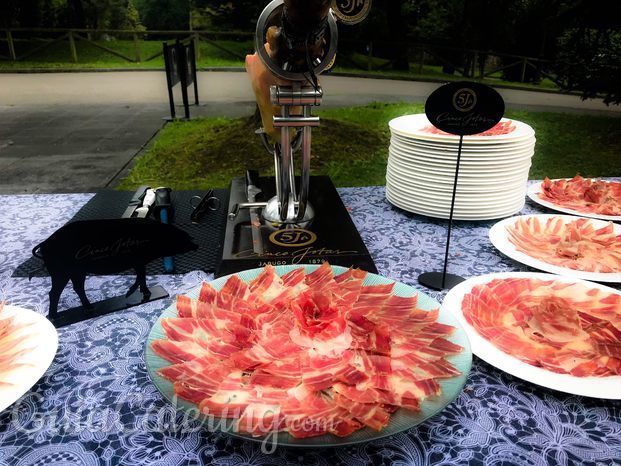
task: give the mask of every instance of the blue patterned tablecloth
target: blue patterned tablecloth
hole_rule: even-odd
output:
[[[249,464],[481,464],[621,464],[621,403],[568,395],[534,386],[508,375],[476,359],[462,394],[441,413],[408,432],[355,446],[313,450],[279,448],[272,454],[262,453],[260,444],[206,431],[196,423],[185,422],[161,396],[148,377],[143,357],[145,340],[153,323],[171,301],[163,300],[59,329],[59,350],[51,367],[31,391],[0,415],[0,465],[72,465],[153,464],[170,466],[184,464],[244,465]],[[418,288],[442,301],[443,293],[430,292],[417,284],[417,277],[421,272],[441,269],[447,222],[410,214],[391,207],[384,198],[384,187],[345,188],[339,191],[375,261],[380,273]],[[33,247],[70,219],[93,194],[0,196],[0,300],[46,313],[50,278],[11,278],[12,270],[29,257]],[[469,277],[490,272],[526,270],[523,266],[499,254],[487,239],[488,228],[495,222],[455,222],[449,271]],[[131,276],[88,277],[85,289],[92,302],[119,294],[131,285]],[[149,284],[161,283],[172,295],[185,292],[212,278],[208,273],[195,272],[184,275],[149,277]],[[61,297],[60,310],[79,305],[77,297],[69,285]],[[523,213],[541,211],[528,201]]]

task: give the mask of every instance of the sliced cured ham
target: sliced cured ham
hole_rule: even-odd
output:
[[[516,128],[515,124],[510,120],[502,121],[491,128],[483,132],[475,134],[474,136],[493,136],[504,135],[512,133]],[[429,134],[450,135],[450,133],[445,132],[436,127],[432,125],[428,125],[420,130]]]
[[[578,175],[571,179],[551,180],[546,177],[541,186],[541,190],[538,195],[540,199],[578,212],[615,216],[621,215],[621,183],[585,178]]]
[[[177,297],[177,317],[162,319],[161,324],[166,338],[152,342],[154,352],[173,364],[160,369],[159,375],[170,381],[179,397],[197,404],[203,414],[236,420],[237,431],[259,436],[283,430],[298,438],[327,434],[346,436],[363,427],[379,430],[389,424],[391,414],[400,407],[418,412],[422,400],[440,395],[440,379],[453,377],[460,374],[445,357],[463,350],[448,339],[454,328],[437,322],[438,310],[426,311],[418,308],[416,297],[408,298],[393,295],[393,285],[363,286],[367,272],[351,269],[335,277],[332,268],[326,263],[307,275],[302,266],[281,277],[269,266],[248,284],[233,275],[218,292],[208,284],[202,285],[198,301],[182,296]],[[604,328],[601,341],[602,348],[608,344],[608,334]]]
[[[589,376],[603,377],[621,375],[621,296],[582,284],[531,278],[506,278],[492,280],[485,284],[475,286],[462,300],[462,310],[465,318],[481,335],[504,352],[532,365],[560,373],[565,373],[580,377]]]
[[[29,330],[30,324],[22,322],[14,316],[10,317],[6,317],[2,312],[5,303],[0,302],[0,390],[4,387],[12,387],[19,378],[19,370],[31,366],[31,364],[24,362],[24,357],[28,355],[37,344],[35,340],[37,336],[32,334]]]
[[[547,263],[580,271],[606,273],[616,273],[621,272],[621,235],[616,235],[612,221],[602,228],[596,228],[592,220],[584,218],[579,218],[570,222],[559,216],[550,217],[544,222],[535,216],[519,218],[515,223],[506,227],[508,238],[518,251]]]

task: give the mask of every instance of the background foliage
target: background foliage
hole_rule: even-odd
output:
[[[552,63],[547,72],[554,72],[566,89],[582,91],[585,98],[603,94],[607,103],[621,103],[621,0],[441,0],[373,0],[372,12],[365,22],[354,27],[340,27],[340,51],[365,54],[366,43],[373,41],[375,55],[391,59],[391,67],[395,70],[407,70],[410,65],[407,43],[421,43],[498,52],[546,59]],[[59,27],[162,30],[222,30],[253,31],[259,14],[268,0],[3,0],[0,4],[0,27]],[[457,51],[444,50],[444,58],[459,67],[470,66],[469,57]],[[504,71],[503,79],[519,81],[520,67],[512,67]],[[538,82],[542,77],[539,70],[528,66],[525,81]],[[514,58],[501,58],[499,65],[508,65]],[[445,66],[444,72],[451,73],[455,70]]]

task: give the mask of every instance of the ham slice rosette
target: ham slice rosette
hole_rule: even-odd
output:
[[[621,272],[621,235],[615,234],[614,224],[610,221],[604,227],[596,228],[592,219],[580,218],[567,222],[563,217],[557,216],[550,217],[543,221],[535,216],[530,217],[521,217],[506,227],[508,240],[514,245],[517,250],[529,256],[550,264],[586,272],[611,273]]]
[[[559,206],[579,212],[612,216],[621,216],[621,183],[585,178],[578,175],[571,179],[550,180],[547,176],[542,184],[538,197],[543,200]]]
[[[488,282],[474,286],[462,299],[462,311],[467,322],[482,336],[502,351],[536,367],[541,367],[553,372],[582,377],[590,376],[601,377],[621,375],[621,295],[605,291],[599,288],[591,287],[584,283],[570,283],[554,279],[546,280],[534,278],[512,277],[492,279]]]
[[[387,426],[393,412],[400,408],[418,412],[423,400],[441,395],[440,380],[461,374],[446,357],[461,352],[463,348],[447,340],[455,328],[437,322],[438,309],[427,311],[417,308],[417,297],[400,297],[393,294],[394,284],[365,286],[366,272],[352,269],[335,277],[331,265],[325,264],[307,275],[302,267],[281,276],[269,265],[249,284],[232,275],[219,291],[207,284],[203,285],[197,301],[180,295],[177,299],[177,316],[162,319],[161,325],[166,338],[154,341],[151,346],[155,353],[172,364],[159,369],[159,375],[173,383],[175,395],[198,405],[202,414],[235,420],[236,431],[259,437],[283,430],[297,439],[329,434],[344,437],[364,427],[380,430]]]

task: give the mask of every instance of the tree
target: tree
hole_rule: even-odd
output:
[[[581,91],[583,99],[596,97],[603,93],[605,104],[621,104],[621,46],[621,31],[612,29],[575,28],[567,31],[560,39],[560,48],[558,56],[555,62],[555,71],[560,82],[565,89],[571,91]]]
[[[8,0],[0,3],[0,23],[6,26],[35,27],[39,27],[43,25],[43,11],[50,2],[45,0]]]
[[[220,0],[192,0],[192,5],[193,11],[197,12],[199,17],[203,19],[203,22],[197,26],[211,28],[216,27],[220,29],[251,31],[255,29],[257,20],[261,12],[270,0],[232,0],[227,2]]]
[[[390,40],[394,45],[392,68],[396,70],[409,70],[408,42],[407,41],[407,28],[403,12],[403,0],[386,0],[384,4],[388,26],[390,33]]]
[[[148,30],[185,30],[189,29],[190,0],[135,0],[135,5],[140,14],[142,22]]]
[[[580,91],[584,99],[603,95],[605,104],[621,104],[621,22],[621,6],[617,0],[608,0],[597,2],[592,2],[585,0],[567,0],[559,17],[564,26],[556,41],[557,50],[554,57],[553,68],[563,88],[567,90]]]
[[[7,26],[32,27],[59,27],[111,29],[140,28],[140,19],[137,11],[133,4],[133,0],[3,0],[0,4],[0,25]]]

